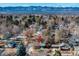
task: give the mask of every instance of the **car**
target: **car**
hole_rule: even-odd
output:
[[[8,45],[13,48],[17,47],[17,43],[15,42],[10,42]]]
[[[70,50],[71,46],[67,45],[69,44],[64,44],[64,45],[60,47],[60,49],[66,51]]]

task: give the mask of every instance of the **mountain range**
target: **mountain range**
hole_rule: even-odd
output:
[[[31,6],[25,7],[19,6],[17,7],[0,7],[0,13],[14,13],[19,14],[17,13],[24,14],[24,13],[27,14],[79,14],[79,7],[51,7],[43,6],[45,7],[37,6]]]

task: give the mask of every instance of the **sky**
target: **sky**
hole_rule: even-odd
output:
[[[13,7],[16,6],[42,6],[55,7],[79,7],[79,3],[0,3],[0,7],[13,6]]]

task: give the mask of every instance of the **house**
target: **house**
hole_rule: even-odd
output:
[[[4,47],[6,43],[1,41],[0,42],[0,48]]]

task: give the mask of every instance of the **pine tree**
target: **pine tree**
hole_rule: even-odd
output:
[[[18,47],[17,50],[17,51],[16,55],[19,56],[25,56],[26,54],[26,49],[22,42],[21,42]]]

